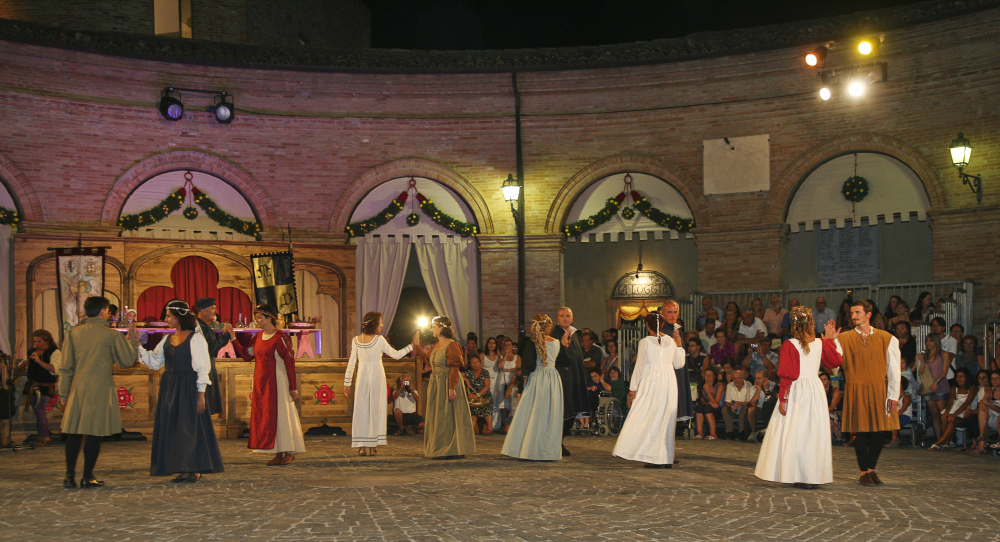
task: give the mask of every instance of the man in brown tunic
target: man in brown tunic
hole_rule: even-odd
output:
[[[860,481],[861,485],[884,485],[875,472],[879,455],[884,445],[884,432],[899,428],[897,405],[895,398],[899,397],[901,371],[899,342],[892,334],[870,327],[872,308],[868,301],[855,301],[851,307],[851,316],[855,329],[839,334],[838,340],[843,350],[843,368],[846,385],[842,424],[842,431],[856,433],[854,445],[861,474]]]

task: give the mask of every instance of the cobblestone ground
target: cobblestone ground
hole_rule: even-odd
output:
[[[245,450],[246,440],[221,440],[226,473],[207,476],[199,483],[176,485],[148,476],[150,442],[104,442],[97,472],[108,487],[89,490],[62,490],[63,445],[0,454],[0,540],[248,540],[410,540],[414,541],[673,540],[974,540],[1000,540],[999,458],[958,453],[894,448],[883,453],[879,471],[887,486],[867,489],[858,485],[852,448],[834,447],[835,482],[812,492],[764,482],[751,475],[760,445],[734,442],[679,440],[677,450],[678,463],[673,470],[653,470],[611,456],[615,438],[573,437],[566,439],[573,456],[557,463],[520,462],[499,455],[504,436],[477,436],[478,453],[461,460],[433,461],[421,457],[422,436],[396,437],[374,457],[358,457],[345,437],[306,438],[308,452],[284,467],[264,467],[265,457]]]

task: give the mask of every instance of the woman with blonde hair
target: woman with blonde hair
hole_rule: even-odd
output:
[[[826,323],[824,338],[815,338],[815,324],[811,308],[804,306],[792,308],[790,317],[792,338],[783,344],[780,352],[778,374],[780,378],[779,405],[772,415],[761,449],[755,471],[757,478],[782,483],[791,483],[797,488],[816,489],[818,484],[828,484],[833,482],[831,436],[827,395],[819,376],[820,368],[833,369],[842,365],[842,351],[835,339],[839,333],[832,321]]]
[[[560,350],[560,342],[550,336],[552,321],[548,315],[540,314],[535,316],[530,325],[530,341],[526,343],[521,362],[521,375],[528,377],[528,382],[521,396],[501,452],[505,455],[521,459],[541,461],[556,461],[562,458],[562,443],[564,402],[562,380],[554,364]]]

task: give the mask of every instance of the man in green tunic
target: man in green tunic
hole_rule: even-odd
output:
[[[127,337],[108,326],[109,300],[103,297],[90,297],[84,303],[86,318],[66,334],[63,345],[64,359],[60,368],[59,391],[61,397],[67,397],[62,424],[62,432],[67,435],[66,450],[66,474],[63,487],[75,487],[75,469],[83,438],[87,436],[84,448],[84,471],[80,486],[85,488],[102,486],[103,482],[96,479],[93,472],[100,450],[101,437],[116,434],[122,431],[112,363],[122,368],[134,366],[138,356],[138,335],[134,323],[130,324]]]

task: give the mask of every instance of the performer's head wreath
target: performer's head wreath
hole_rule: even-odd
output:
[[[806,306],[801,305],[791,309],[790,318],[792,336],[799,341],[801,347],[807,355],[809,352],[809,344],[815,337],[815,326],[813,316],[812,309]]]
[[[260,314],[265,317],[272,318],[272,319],[276,318],[276,312],[272,306],[268,304],[258,304],[253,312]]]
[[[540,362],[544,366],[548,366],[547,359],[546,336],[551,332],[552,326],[552,320],[548,315],[542,314],[538,314],[533,319],[529,327],[530,336],[536,347],[536,353]]]
[[[661,343],[659,333],[662,329],[663,322],[662,317],[659,311],[653,311],[649,312],[645,318],[645,321],[648,327],[656,334],[658,343]]]
[[[186,316],[191,313],[190,306],[185,302],[181,300],[172,300],[166,305],[166,309],[174,311],[183,316]]]

